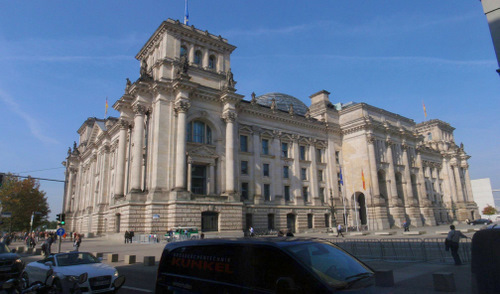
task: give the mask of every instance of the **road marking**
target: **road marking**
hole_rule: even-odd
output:
[[[122,286],[121,288],[129,289],[131,290],[143,292],[148,293],[153,293],[152,291],[144,289],[132,287],[126,286]]]

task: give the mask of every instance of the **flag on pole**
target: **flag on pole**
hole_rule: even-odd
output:
[[[362,173],[361,177],[362,175],[362,180],[363,190],[366,190],[366,187],[364,173],[362,169]]]
[[[189,25],[189,19],[188,4],[188,0],[185,0],[185,12],[184,23],[185,25]]]
[[[424,101],[422,101],[423,105],[423,108],[425,119],[427,119],[426,107]]]
[[[341,185],[343,185],[343,181],[342,172],[341,166],[340,168],[339,181]]]
[[[105,119],[107,117],[107,113],[109,105],[108,107],[108,99],[106,96],[105,109]]]

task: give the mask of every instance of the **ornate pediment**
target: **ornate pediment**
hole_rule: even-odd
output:
[[[187,148],[188,158],[191,160],[195,162],[205,162],[210,163],[214,162],[215,159],[219,157],[215,151],[215,146],[207,145],[189,144],[188,142]]]

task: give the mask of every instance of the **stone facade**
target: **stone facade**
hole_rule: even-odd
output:
[[[134,82],[127,81],[124,95],[112,106],[121,113],[119,118],[88,118],[79,129],[79,143],[68,150],[64,204],[68,230],[86,233],[101,234],[123,232],[131,229],[137,232],[163,232],[175,226],[195,226],[207,231],[226,233],[242,232],[251,226],[258,230],[288,229],[294,231],[323,230],[340,222],[373,230],[398,227],[406,220],[414,226],[434,225],[455,219],[463,220],[478,212],[472,198],[466,152],[454,143],[453,128],[445,122],[433,120],[418,124],[408,118],[362,103],[332,104],[328,92],[323,90],[310,96],[310,107],[291,95],[271,93],[244,100],[242,95],[236,93],[235,82],[230,69],[230,56],[235,47],[222,38],[169,19],[161,24],[136,57],[141,62],[140,77]]]

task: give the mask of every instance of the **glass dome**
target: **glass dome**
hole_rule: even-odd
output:
[[[274,97],[277,109],[288,112],[291,104],[293,107],[294,113],[300,115],[304,116],[308,110],[308,108],[303,102],[296,98],[292,96],[286,94],[274,92],[273,93],[269,93],[256,97],[257,104],[269,107],[271,107],[272,101]]]

